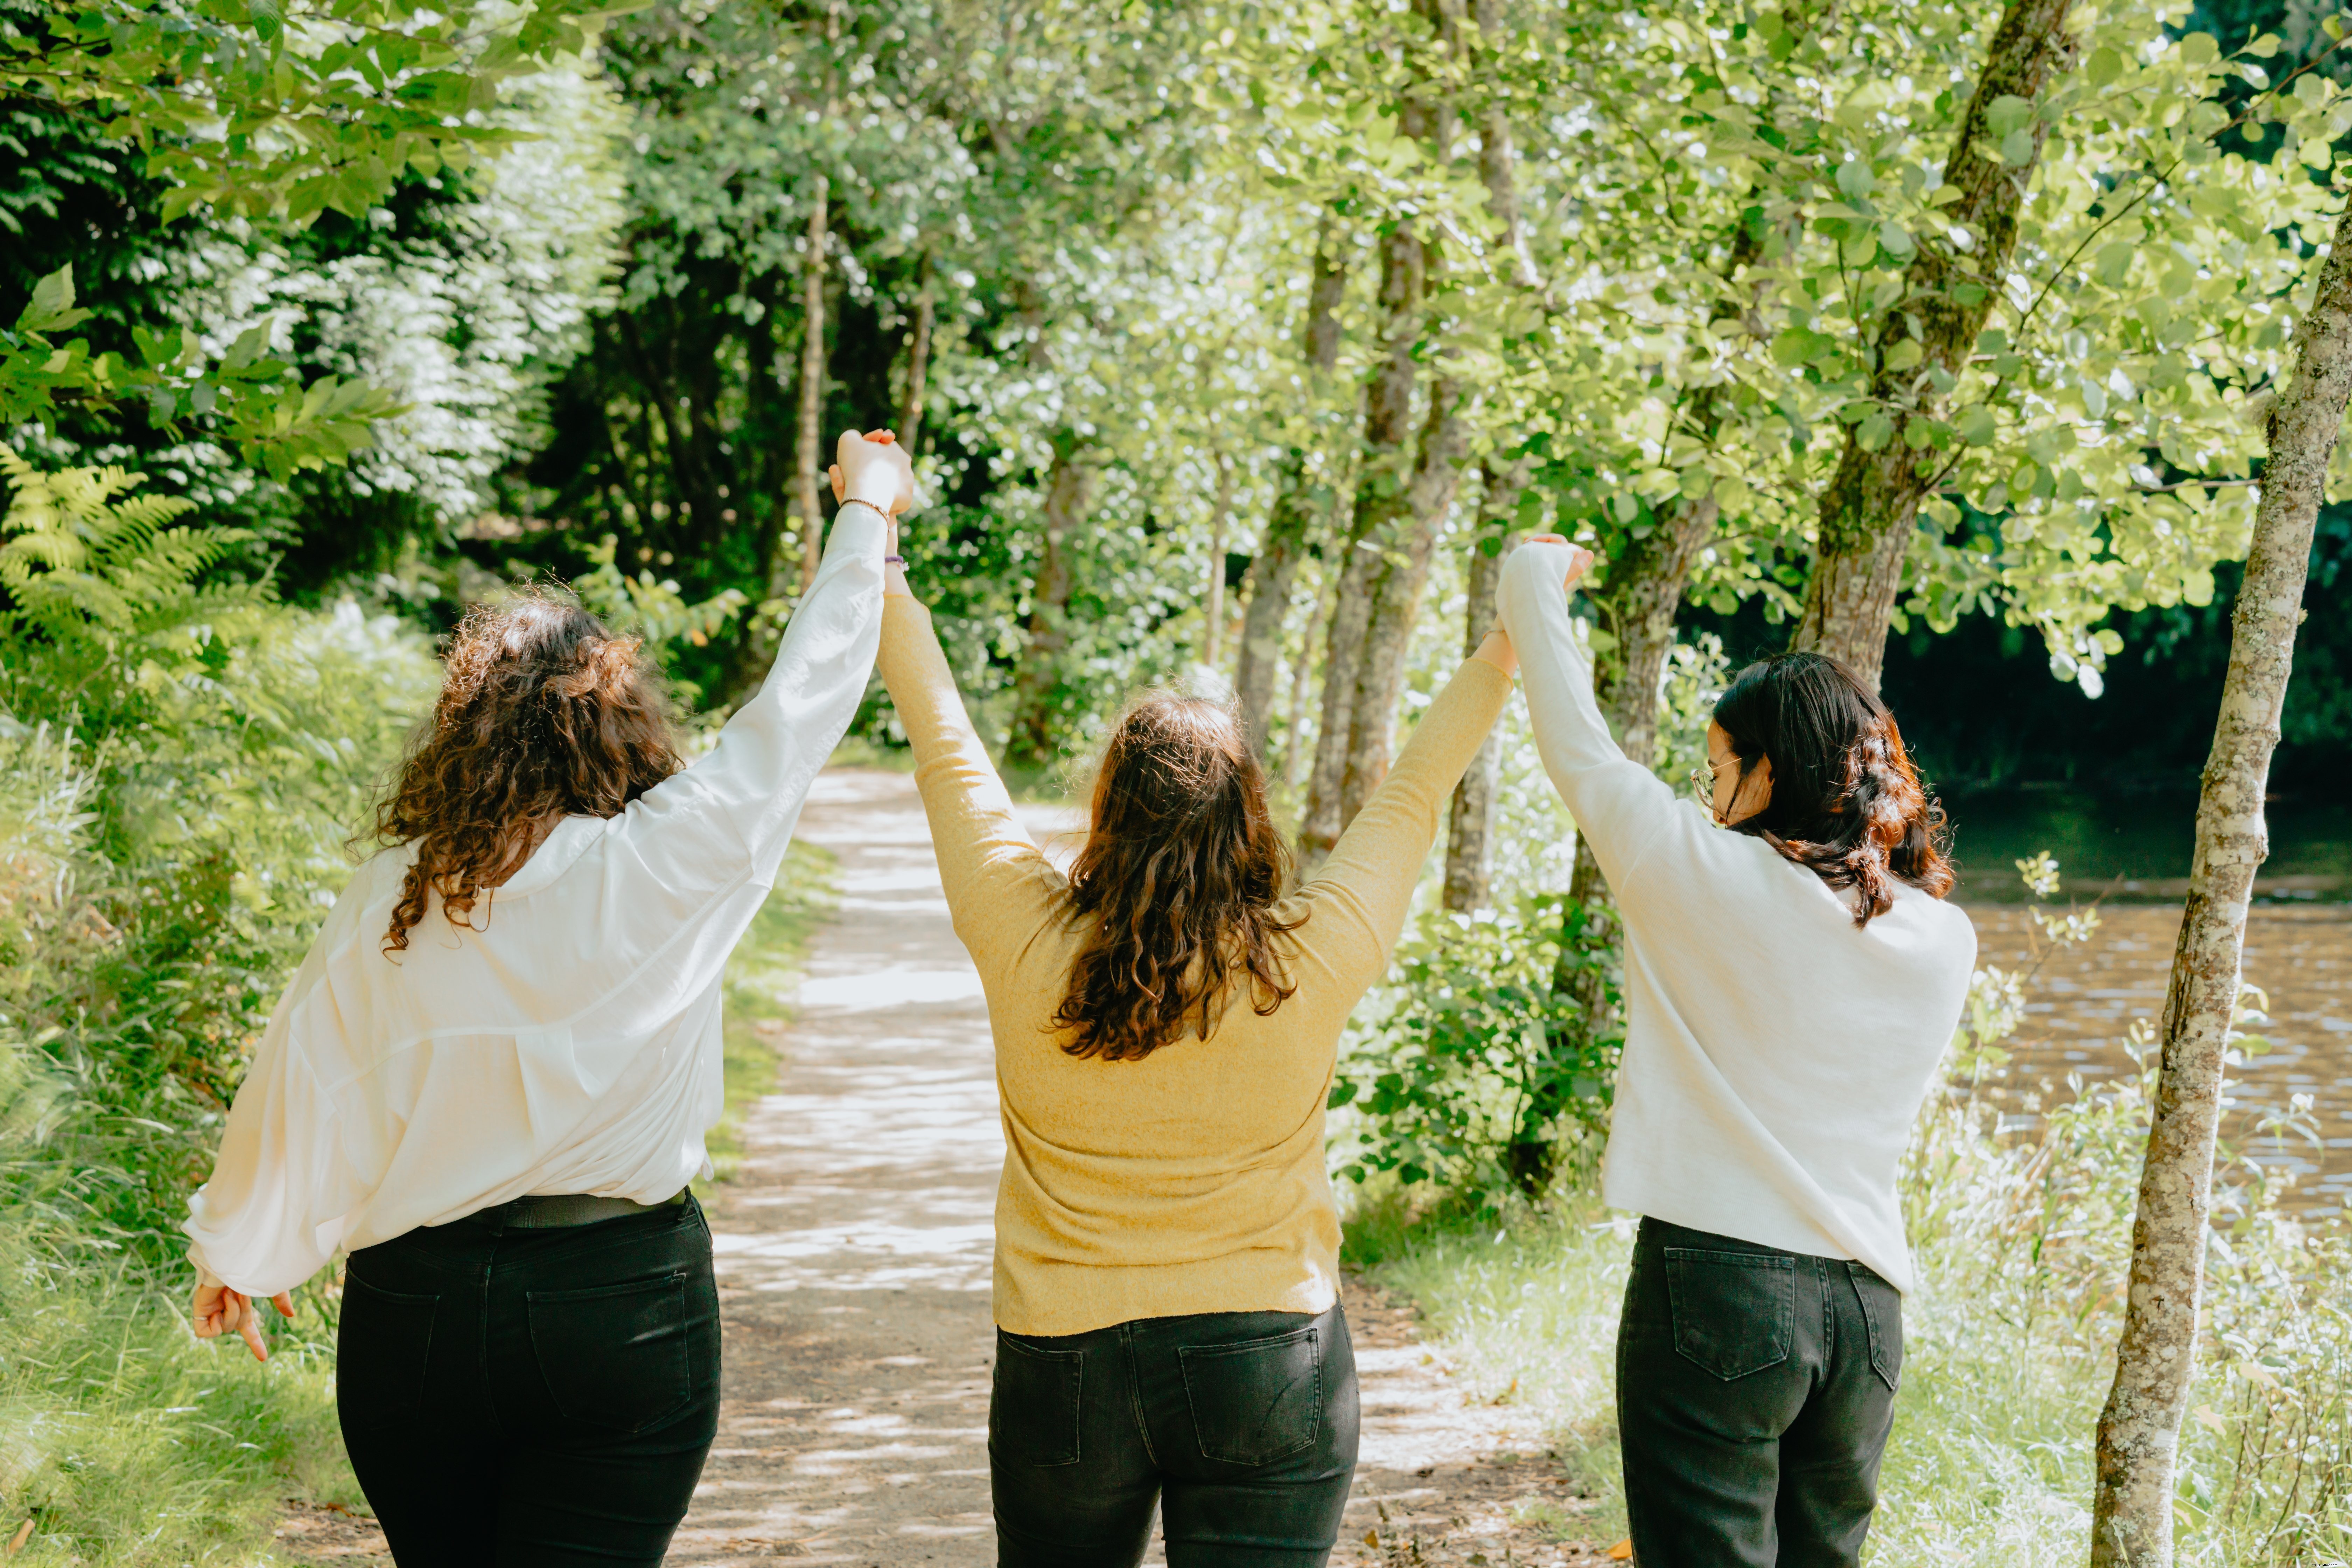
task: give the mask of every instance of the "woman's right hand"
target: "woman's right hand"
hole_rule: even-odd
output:
[[[207,1273],[202,1273],[192,1300],[193,1329],[197,1337],[208,1339],[234,1332],[243,1338],[255,1360],[266,1362],[268,1355],[261,1331],[259,1313],[253,1300]],[[289,1293],[280,1291],[270,1300],[282,1317],[290,1320],[294,1312]]]
[[[1565,574],[1564,586],[1571,592],[1589,572],[1596,560],[1593,552],[1556,533],[1544,533],[1528,536],[1521,546],[1542,544],[1566,546],[1572,553],[1572,560]]]

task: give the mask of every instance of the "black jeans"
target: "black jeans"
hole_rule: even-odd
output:
[[[686,1203],[599,1223],[562,1228],[502,1230],[484,1216],[420,1230],[351,1255],[339,1336],[338,1402],[341,1428],[354,1469],[401,1568],[535,1568],[658,1563],[689,1501],[717,1428],[720,1345],[710,1237],[697,1203]]]
[[[1320,1568],[1336,1541],[1359,1450],[1359,1405],[1355,1366],[1344,1317],[1337,1305],[1324,1313],[1240,1312],[1146,1319],[1073,1336],[1029,1337],[999,1331],[990,1419],[991,1477],[1002,1568],[1130,1568],[1145,1555],[1155,1499],[1160,1499],[1170,1568]]]
[[[1791,1253],[1644,1218],[1635,1249],[1618,1339],[1618,1411],[1634,1558],[1640,1568],[1843,1568],[1857,1563],[1875,1500],[1878,1467],[1890,1429],[1902,1359],[1901,1294],[1862,1263]]]

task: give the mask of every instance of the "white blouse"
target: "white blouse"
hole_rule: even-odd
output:
[[[414,847],[380,852],[355,872],[274,1014],[231,1110],[213,1178],[190,1199],[191,1260],[257,1299],[299,1284],[341,1248],[360,1248],[527,1194],[588,1194],[657,1203],[709,1169],[703,1137],[723,1110],[720,980],[729,954],[767,896],[814,778],[845,732],[867,687],[879,640],[885,520],[872,508],[853,504],[838,513],[820,572],[792,619],[762,689],[727,722],[710,752],[610,817],[568,816],[475,912],[470,931],[453,930],[434,900],[404,952],[385,955],[381,944]]]
[[[1520,662],[1534,736],[1546,768],[1591,845],[1622,913],[1627,1027],[1604,1159],[1603,1196],[1610,1206],[1791,1252],[1860,1260],[1902,1291],[1912,1288],[1913,1270],[1895,1183],[1902,1151],[1965,1004],[1976,949],[1972,924],[1958,907],[1897,882],[1891,909],[1857,930],[1848,899],[1756,837],[1723,829],[1617,747],[1592,697],[1591,670],[1572,634],[1564,578],[1575,557],[1566,544],[1525,544],[1506,562],[1497,605]]]

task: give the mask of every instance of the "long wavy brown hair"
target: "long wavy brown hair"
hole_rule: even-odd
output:
[[[446,648],[444,682],[433,716],[420,730],[375,813],[374,837],[379,845],[417,845],[383,943],[385,952],[403,951],[436,894],[451,926],[469,927],[476,902],[515,873],[555,823],[571,814],[609,817],[680,768],[667,691],[639,638],[616,636],[593,615],[552,591],[536,589],[467,611]]]
[[[1726,731],[1743,781],[1762,758],[1771,763],[1771,795],[1764,809],[1735,825],[1735,830],[1757,836],[1789,860],[1811,869],[1832,889],[1856,889],[1854,923],[1861,928],[1893,906],[1890,877],[1941,900],[1956,883],[1946,848],[1949,832],[1942,807],[1927,791],[1906,749],[1894,716],[1847,665],[1829,655],[1793,651],[1759,661],[1739,671],[1714,709],[1713,719]]]
[[[1295,991],[1276,946],[1305,917],[1285,921],[1274,909],[1287,890],[1292,868],[1287,849],[1266,808],[1263,775],[1234,710],[1217,702],[1158,691],[1135,700],[1115,728],[1097,778],[1090,836],[1070,871],[1070,912],[1087,926],[1053,1026],[1076,1032],[1061,1047],[1073,1057],[1138,1060],[1192,1028],[1208,1037],[1234,986],[1245,986],[1255,1012],[1270,1016]]]

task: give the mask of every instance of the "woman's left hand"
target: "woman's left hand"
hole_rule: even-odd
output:
[[[256,1360],[267,1362],[268,1352],[261,1332],[258,1310],[252,1299],[206,1274],[201,1278],[193,1296],[192,1313],[194,1331],[198,1338],[211,1339],[229,1331],[241,1335]],[[282,1317],[290,1320],[294,1314],[289,1294],[282,1290],[269,1300]]]
[[[1564,545],[1573,552],[1573,561],[1565,576],[1564,586],[1570,591],[1588,574],[1596,559],[1592,552],[1574,543],[1564,536],[1555,533],[1532,534],[1522,542],[1523,545],[1544,544]]]

